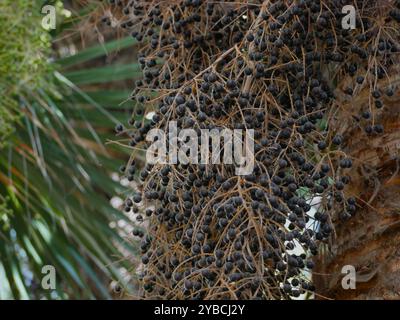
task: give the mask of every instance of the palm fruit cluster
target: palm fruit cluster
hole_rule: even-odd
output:
[[[389,83],[383,88],[376,85],[398,61],[399,43],[400,1],[375,1],[291,0],[263,1],[149,0],[111,1],[113,16],[125,30],[144,45],[139,57],[144,79],[137,81],[132,97],[136,102],[135,113],[126,126],[120,125],[115,129],[133,150],[131,159],[121,172],[130,180],[137,178],[139,186],[125,202],[127,212],[139,212],[138,222],[147,224],[146,232],[134,229],[133,235],[141,238],[142,262],[142,297],[156,299],[292,299],[315,290],[309,275],[314,267],[313,256],[318,254],[319,245],[331,239],[335,221],[347,221],[357,214],[358,199],[346,192],[350,179],[348,174],[356,160],[346,155],[343,133],[335,130],[338,114],[347,114],[354,126],[361,126],[365,135],[380,135],[385,129],[375,120],[385,107],[381,98],[396,94],[396,86]],[[146,134],[153,128],[168,130],[169,121],[177,121],[179,128],[208,129],[254,129],[255,168],[250,175],[237,176],[232,164],[141,165],[135,150],[147,148]],[[343,110],[341,101],[351,101],[366,87],[369,91],[369,103],[358,110]],[[347,30],[342,27],[342,7],[349,4],[356,8],[356,28]],[[155,111],[151,121],[137,121],[138,116]]]

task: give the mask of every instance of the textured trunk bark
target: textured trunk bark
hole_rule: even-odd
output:
[[[359,110],[368,106],[369,93],[365,92],[351,101],[343,101],[341,118],[336,119],[336,129],[345,136],[347,153],[354,159],[354,166],[350,171],[351,182],[348,189],[348,194],[356,197],[358,209],[355,215],[345,222],[335,221],[335,232],[330,245],[326,245],[322,248],[313,277],[318,293],[317,298],[346,299],[400,299],[400,145],[400,97],[398,89],[399,83],[398,69],[390,73],[398,78],[392,80],[392,84],[396,90],[394,95],[390,98],[385,97],[383,109],[377,114],[375,121],[384,125],[385,133],[377,136],[368,136],[350,120],[352,115],[359,114]],[[344,276],[341,272],[343,265],[353,265],[356,270],[356,289],[343,289],[341,283]],[[382,89],[388,85],[389,81],[378,85]]]

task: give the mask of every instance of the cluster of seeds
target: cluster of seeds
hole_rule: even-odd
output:
[[[350,179],[347,173],[355,160],[348,157],[344,150],[345,138],[332,127],[338,113],[345,113],[370,136],[380,134],[385,130],[375,119],[384,106],[381,96],[395,94],[395,87],[377,88],[377,80],[386,77],[386,72],[395,62],[399,52],[400,1],[352,1],[357,13],[356,30],[344,30],[342,26],[342,9],[349,1],[322,0],[232,1],[178,0],[114,1],[112,9],[120,13],[119,24],[144,44],[139,58],[144,78],[137,82],[133,97],[137,103],[135,114],[129,122],[129,127],[116,127],[118,135],[129,138],[129,146],[135,149],[149,147],[145,135],[153,128],[168,130],[169,121],[177,121],[179,128],[208,129],[254,129],[255,170],[247,176],[237,176],[233,164],[161,164],[140,166],[133,156],[122,172],[132,181],[137,175],[140,187],[126,202],[126,211],[145,211],[138,216],[139,222],[149,221],[146,233],[136,229],[133,235],[141,237],[143,297],[148,298],[179,299],[289,299],[315,290],[309,276],[313,266],[313,255],[318,254],[318,243],[332,236],[334,219],[348,220],[356,213],[357,200],[345,191]],[[370,93],[370,103],[359,110],[343,110],[340,102],[353,99],[366,86]],[[135,120],[150,110],[155,112],[151,121]]]

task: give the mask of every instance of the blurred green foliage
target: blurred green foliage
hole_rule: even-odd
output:
[[[130,223],[129,219],[118,210],[112,208],[109,201],[112,196],[123,192],[122,187],[109,176],[119,165],[117,151],[105,147],[105,142],[113,137],[112,128],[127,116],[123,113],[113,113],[115,108],[121,109],[120,104],[130,93],[122,90],[106,90],[96,86],[99,81],[98,74],[84,64],[120,49],[134,46],[134,40],[126,38],[97,45],[55,62],[51,47],[52,36],[41,26],[42,16],[40,12],[43,1],[14,0],[1,0],[0,5],[0,95],[0,134],[2,143],[0,156],[0,298],[30,299],[55,298],[112,298],[109,284],[112,279],[128,290],[132,289],[123,277],[122,271],[131,268],[133,264],[125,257],[136,255],[136,250],[122,229],[109,227],[112,222]],[[41,271],[44,265],[53,265],[57,272],[57,288],[51,291],[43,290],[40,285],[43,275]],[[102,76],[122,80],[132,78],[132,72],[128,73],[119,66],[110,65]],[[81,78],[76,76],[76,69],[80,72],[90,90],[75,83]],[[137,69],[137,65],[129,65],[130,69]]]
[[[2,0],[0,3],[0,46],[1,50],[0,61],[0,94],[2,98],[0,101],[0,147],[12,130],[14,121],[18,118],[19,113],[17,96],[35,87],[43,87],[45,84],[45,76],[50,70],[51,66],[48,61],[51,51],[51,38],[49,34],[42,29],[40,22],[42,18],[37,3],[41,1],[12,0]]]

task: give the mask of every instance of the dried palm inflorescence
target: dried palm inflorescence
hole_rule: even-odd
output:
[[[134,94],[137,104],[137,114],[157,108],[151,123],[130,122],[131,128],[117,127],[120,135],[129,137],[131,148],[147,147],[146,135],[151,128],[167,129],[170,121],[176,120],[179,128],[210,129],[255,129],[255,169],[251,175],[237,176],[233,165],[147,165],[140,171],[140,192],[135,192],[126,202],[128,211],[154,204],[155,210],[147,209],[145,220],[149,220],[148,235],[138,230],[134,234],[142,237],[143,293],[144,298],[189,299],[287,299],[315,289],[305,274],[313,268],[312,255],[318,254],[318,243],[327,240],[333,233],[332,221],[350,219],[356,212],[357,200],[345,192],[349,179],[347,173],[353,162],[342,149],[343,137],[332,129],[337,114],[347,112],[356,125],[365,125],[365,134],[374,135],[382,133],[383,127],[373,120],[382,107],[381,96],[396,94],[396,87],[378,88],[377,80],[386,77],[386,70],[392,67],[400,49],[399,40],[400,1],[387,1],[383,6],[374,1],[353,1],[357,15],[356,30],[343,30],[342,25],[342,8],[348,1],[290,0],[270,1],[213,1],[191,0],[155,1],[111,1],[120,25],[145,44],[139,60],[143,68],[144,79],[138,82]],[[369,105],[357,115],[350,110],[342,110],[337,98],[350,100],[367,87],[370,93]],[[132,180],[137,169],[132,158],[123,171]],[[310,199],[320,198],[315,215],[311,215]],[[299,254],[292,250],[297,243],[305,250]],[[347,83],[345,88],[336,87],[338,83]]]

